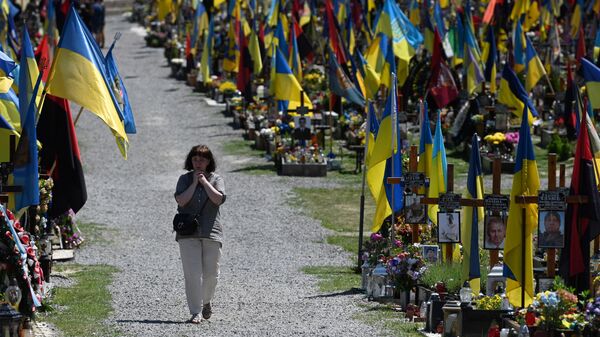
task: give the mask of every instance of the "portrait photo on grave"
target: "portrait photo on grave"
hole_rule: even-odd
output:
[[[405,196],[404,200],[405,218],[405,222],[409,224],[422,224],[427,222],[426,215],[426,205],[420,203],[421,198],[425,195],[410,193]]]
[[[435,263],[439,261],[439,247],[436,245],[421,245],[422,255],[426,262],[433,263]]]
[[[491,250],[497,250],[504,249],[504,244],[506,233],[506,225],[507,217],[486,212],[484,222],[484,231],[485,235],[484,242],[484,249]]]
[[[439,226],[438,235],[438,243],[460,243],[460,212],[455,211],[453,212],[438,212],[438,228]]]
[[[293,135],[294,139],[299,140],[310,140],[312,135],[311,132],[311,121],[310,117],[304,116],[294,116],[294,123],[295,127],[293,131]]]
[[[540,210],[538,218],[538,248],[563,248],[564,246],[565,211],[547,210]]]

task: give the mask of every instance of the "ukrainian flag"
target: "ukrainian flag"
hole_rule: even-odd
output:
[[[391,40],[387,47],[384,61],[382,70],[381,71],[381,84],[385,85],[390,90],[395,84],[392,79],[392,73],[396,72],[396,67],[395,58],[391,44]],[[388,39],[384,37],[385,40],[389,40]]]
[[[500,85],[498,97],[499,102],[508,106],[516,109],[514,113],[520,118],[525,104],[528,108],[529,115],[528,118],[532,124],[534,117],[539,116],[521,83],[514,72],[510,68],[510,67],[507,63],[503,70]]]
[[[371,157],[371,162],[376,165],[380,163],[385,163],[385,173],[382,182],[384,188],[380,190],[377,200],[377,205],[373,223],[372,232],[377,232],[380,228],[386,218],[392,214],[392,200],[394,201],[393,206],[395,212],[399,211],[402,207],[403,196],[403,188],[398,186],[394,186],[392,194],[392,185],[387,183],[387,178],[394,176],[402,176],[402,171],[401,146],[399,146],[400,138],[398,132],[398,127],[395,126],[397,113],[397,94],[395,80],[395,74],[392,74],[392,86],[389,91],[389,95],[386,104]]]
[[[295,76],[300,83],[303,77],[303,73],[302,64],[300,56],[298,47],[296,34],[295,29],[292,28],[290,32],[291,36],[291,47],[290,60],[291,68]]]
[[[483,207],[464,207],[465,218],[461,232],[462,234],[463,251],[462,274],[462,281],[469,281],[473,294],[479,294],[480,290],[480,279],[479,242],[479,224],[484,218],[484,214]],[[479,146],[478,134],[473,134],[472,141],[471,154],[467,179],[467,199],[483,199],[484,191],[482,167]]]
[[[520,21],[516,21],[513,36],[514,60],[514,69],[516,73],[521,73],[526,67],[526,57],[525,53],[524,48],[526,48],[526,44]]]
[[[273,86],[274,87],[274,97],[282,101],[289,101],[288,109],[296,109],[301,104],[301,92],[303,92],[303,98],[304,104],[308,109],[312,109],[312,103],[307,94],[303,90],[300,84],[292,72],[285,58],[277,46],[276,49]]]
[[[128,97],[127,91],[117,66],[116,60],[113,54],[113,50],[116,40],[111,45],[106,55],[105,60],[108,78],[114,95],[117,99],[119,116],[123,122],[126,134],[135,134],[136,132],[135,122],[132,109]]]
[[[191,40],[192,48],[192,52],[195,56],[196,52],[196,48],[198,44],[199,35],[208,29],[208,14],[204,6],[201,2],[198,2],[196,8],[195,14],[193,22],[194,24],[193,28],[193,32]]]
[[[11,59],[8,55],[1,51],[0,52],[0,93],[4,93],[8,92],[12,85],[14,80],[11,74],[16,67],[17,69],[17,65],[15,61]]]
[[[428,177],[430,176],[430,172],[431,162],[433,147],[433,139],[431,131],[430,126],[429,116],[426,102],[423,102],[422,117],[420,133],[420,139],[419,150],[418,159],[419,157],[417,171],[424,173]],[[425,187],[419,188],[419,193],[423,194],[425,190]]]
[[[423,43],[423,37],[419,31],[404,14],[393,0],[385,0],[383,7],[375,25],[375,33],[382,33],[392,39],[393,53],[400,59],[398,79],[400,84],[403,84],[408,74],[408,65],[417,48]]]
[[[582,71],[586,84],[587,91],[589,99],[593,109],[600,109],[600,69],[595,65],[589,61],[585,58],[581,58]]]
[[[32,89],[29,92],[30,79],[29,68],[24,66],[20,73],[19,83],[21,95],[19,95],[19,107],[22,124],[22,130],[15,154],[13,176],[15,185],[22,186],[22,192],[15,194],[15,210],[20,216],[22,211],[26,208],[33,205],[39,205],[39,192],[38,153],[36,124],[37,110],[36,99],[42,76],[38,75]],[[25,64],[28,57],[25,44],[21,54],[21,63]],[[24,29],[24,40],[28,39],[26,29]],[[29,101],[24,101],[23,97],[30,97]]]
[[[511,304],[516,307],[526,307],[531,304],[534,296],[533,279],[533,250],[532,237],[538,223],[538,209],[537,204],[518,204],[514,201],[516,196],[537,196],[540,185],[539,177],[530,132],[528,120],[528,113],[524,110],[519,136],[512,188],[510,195],[510,203],[504,252],[504,275],[507,279],[506,293]],[[526,211],[526,223],[523,225],[522,210]],[[521,298],[522,286],[525,290],[525,298]],[[522,236],[522,226],[525,226],[525,237]],[[526,256],[522,255],[524,250]]]
[[[367,99],[371,99],[375,98],[380,85],[380,76],[375,70],[364,58],[357,48],[356,53],[358,56],[359,65],[359,69],[363,77],[364,81],[365,91],[365,95]]]
[[[495,38],[493,26],[489,26],[486,36],[486,39],[483,45],[483,51],[482,58],[485,63],[485,67],[484,76],[486,81],[490,83],[490,92],[495,94],[497,90],[497,85],[496,81],[497,69],[496,63],[498,55]]]
[[[535,50],[529,38],[526,37],[526,75],[526,90],[531,91],[542,77],[547,75],[542,62]]]
[[[115,99],[109,87],[103,58],[97,45],[86,36],[91,35],[72,6],[63,28],[63,34],[60,40],[47,85],[47,92],[53,95],[70,100],[87,109],[98,116],[111,130],[115,136],[122,154],[126,159],[127,153],[128,139],[118,113]]]
[[[382,189],[386,165],[386,160],[372,165],[372,156],[379,129],[379,122],[377,119],[372,102],[369,102],[368,118],[369,127],[368,142],[366,161],[367,172],[366,173],[366,178],[369,189],[377,206],[380,195]],[[376,224],[378,220],[374,220],[374,224]]]
[[[0,93],[0,116],[6,120],[18,134],[22,131],[21,125],[21,118],[19,112],[19,99],[13,90],[9,88],[9,91],[5,93]]]
[[[478,54],[476,48],[466,44],[465,58],[466,72],[466,85],[467,91],[471,96],[478,87],[485,79],[481,66],[480,62],[478,60]]]
[[[205,36],[204,44],[201,57],[200,67],[200,71],[202,74],[202,79],[204,84],[207,84],[211,82],[211,75],[210,73],[212,61],[212,50],[214,31],[214,22],[211,16],[209,23],[208,33]]]
[[[29,36],[29,33],[24,25],[22,33],[21,54],[19,76],[19,97],[20,107],[26,110],[31,99],[35,84],[39,75],[39,71]],[[36,101],[34,101],[36,105],[35,114],[35,120],[37,121],[39,114],[37,107],[40,103],[43,86],[37,93]]]
[[[433,142],[433,147],[429,173],[430,183],[428,192],[428,196],[434,198],[438,198],[440,194],[446,193],[447,183],[447,161],[441,125],[440,113],[438,110],[437,117],[436,129]],[[437,214],[439,210],[439,205],[430,205],[428,209],[429,220],[437,226]]]

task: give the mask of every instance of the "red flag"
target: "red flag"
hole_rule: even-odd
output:
[[[50,53],[49,52],[48,35],[44,35],[42,39],[36,49],[34,53],[38,64],[38,68],[41,69],[43,68],[42,59],[47,65],[51,65],[51,61],[49,57]],[[44,71],[42,77],[42,82],[47,83],[48,74],[51,73],[48,71]]]
[[[55,217],[65,213],[71,208],[75,213],[82,208],[87,199],[87,193],[78,144],[69,106],[69,102],[65,99],[55,97],[47,94],[37,126],[37,136],[43,146],[40,152],[40,165],[44,171],[49,171],[54,167],[52,177],[54,182],[52,203],[48,212],[51,217]]]
[[[587,113],[583,112],[580,131],[577,143],[570,190],[570,195],[582,195],[587,196],[588,200],[587,204],[568,203],[565,219],[565,247],[562,251],[559,270],[561,276],[569,286],[575,287],[578,292],[589,289],[590,242],[597,236],[600,229],[600,197],[595,176],[593,164],[594,160],[591,149],[590,138],[598,138],[590,137],[590,133],[596,131],[589,128]]]
[[[240,30],[239,40],[240,54],[237,77],[237,88],[243,95],[247,102],[252,100],[252,96],[251,75],[253,67],[252,59],[249,51],[248,44],[248,40],[242,30]]]
[[[435,101],[439,109],[444,107],[458,97],[458,90],[451,72],[442,57],[442,46],[441,39],[437,30],[434,31],[434,39],[431,66],[431,74],[429,86],[429,91]]]
[[[300,55],[302,59],[306,59],[310,63],[312,63],[314,59],[314,49],[312,45],[309,40],[304,33],[301,27],[295,19],[293,19],[293,27],[296,34],[296,38]]]
[[[333,6],[330,0],[326,0],[325,4],[327,24],[329,42],[330,46],[337,58],[338,63],[343,64],[347,64],[347,59],[343,49],[341,43],[336,23],[336,19],[333,13]]]

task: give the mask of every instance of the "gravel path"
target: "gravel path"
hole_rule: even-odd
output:
[[[351,257],[339,248],[324,243],[328,232],[316,221],[289,206],[286,201],[294,186],[331,186],[323,179],[293,178],[248,175],[238,170],[247,164],[248,158],[225,155],[222,151],[222,143],[241,138],[241,131],[232,129],[218,108],[210,107],[189,87],[168,77],[170,71],[160,49],[147,49],[141,35],[144,30],[117,17],[107,18],[107,38],[120,30],[123,34],[115,51],[134,109],[138,133],[130,137],[129,160],[123,160],[108,129],[92,114],[85,112],[79,121],[77,129],[86,175],[89,199],[79,216],[80,220],[99,223],[121,230],[110,246],[89,245],[76,252],[76,262],[86,264],[104,263],[117,266],[120,270],[110,288],[113,295],[114,315],[108,320],[129,336],[286,336],[293,335],[316,336],[352,336],[381,335],[378,331],[351,318],[359,309],[355,303],[362,301],[363,296],[342,294],[324,295],[319,293],[314,277],[303,274],[299,269],[309,265],[346,265],[352,263]],[[182,323],[189,318],[184,292],[182,271],[178,249],[170,223],[176,208],[173,193],[178,176],[183,173],[183,160],[190,147],[199,143],[207,144],[216,154],[218,171],[225,179],[228,198],[222,209],[226,220],[221,276],[213,306],[215,313],[211,320],[198,326]]]

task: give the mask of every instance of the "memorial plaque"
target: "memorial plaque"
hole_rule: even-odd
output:
[[[486,212],[507,212],[509,208],[510,201],[509,196],[505,195],[501,195],[485,194],[484,197],[484,208]]]
[[[460,204],[461,196],[460,194],[450,193],[446,193],[444,194],[440,194],[439,197],[438,201],[440,210],[444,210],[445,211],[450,212],[457,209],[460,209]]]
[[[567,206],[566,198],[568,194],[568,189],[564,188],[550,191],[539,191],[538,198],[538,204],[540,209],[545,210],[551,210],[562,211],[566,210]]]

